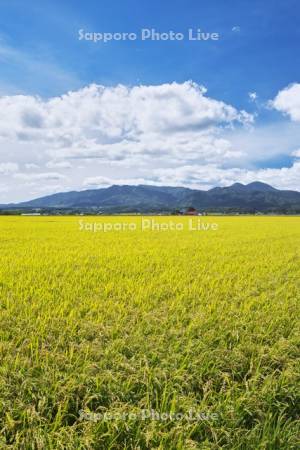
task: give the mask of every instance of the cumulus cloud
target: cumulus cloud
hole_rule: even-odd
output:
[[[19,182],[19,191],[28,199],[24,185],[35,187],[30,193],[52,192],[56,189],[77,189],[103,187],[113,184],[156,184],[181,185],[206,189],[218,185],[228,185],[236,181],[247,182],[258,180],[268,182],[278,187],[299,189],[299,150],[295,150],[299,142],[299,127],[297,123],[282,121],[282,125],[255,127],[253,116],[230,105],[210,97],[202,86],[190,81],[183,83],[172,83],[155,86],[123,86],[107,87],[94,84],[58,97],[43,99],[39,97],[21,95],[0,97],[0,161],[3,154],[0,172],[7,177],[7,184],[14,190]],[[279,92],[272,102],[272,107],[290,116],[293,121],[300,121],[300,84],[294,84]],[[295,160],[292,167],[267,169],[257,169],[257,164],[282,155],[294,156]],[[249,100],[256,101],[257,93],[249,92]],[[11,154],[9,162],[5,162],[7,153]],[[24,174],[19,167],[24,167]]]
[[[205,88],[192,82],[186,82],[181,84],[175,83],[152,86],[138,86],[130,88],[122,85],[111,87],[92,85],[75,92],[45,101],[38,97],[24,96],[0,97],[0,138],[25,143],[41,144],[47,153],[53,158],[97,158],[108,161],[130,160],[139,156],[145,159],[160,155],[165,151],[183,159],[185,154],[187,159],[199,157],[210,160],[218,153],[217,157],[228,157],[230,144],[219,138],[218,133],[219,127],[231,126],[235,123],[251,123],[253,119],[251,115],[207,96]]]
[[[300,120],[300,83],[294,83],[279,92],[275,98],[271,103],[271,106],[277,110],[287,115],[294,121],[299,122]]]

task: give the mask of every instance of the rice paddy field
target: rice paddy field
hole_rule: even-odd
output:
[[[178,217],[154,217],[155,224],[176,223],[175,229],[142,229],[140,217],[34,217],[8,216],[0,219],[0,449],[244,449],[300,449],[300,346],[299,323],[300,301],[300,217],[200,217],[205,229],[190,229],[198,226],[198,218]]]

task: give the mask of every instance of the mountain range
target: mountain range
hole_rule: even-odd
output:
[[[115,185],[105,188],[81,191],[75,191],[59,193],[16,204],[0,205],[2,209],[20,208],[25,209],[31,208],[78,209],[97,209],[109,212],[127,212],[131,211],[138,212],[169,211],[190,207],[202,210],[220,210],[265,211],[285,211],[300,212],[300,192],[288,190],[280,190],[262,182],[254,182],[246,185],[236,183],[228,187],[216,187],[207,191],[191,189],[183,187],[169,187],[145,185],[132,186],[126,185]]]

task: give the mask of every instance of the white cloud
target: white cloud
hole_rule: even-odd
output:
[[[35,183],[31,183],[30,186],[33,189],[30,189],[30,198],[34,197],[38,197],[52,194],[71,190],[69,187],[69,189],[65,186],[61,184],[39,185],[35,185]]]
[[[155,181],[144,178],[116,178],[104,177],[100,176],[98,177],[89,177],[85,179],[83,183],[83,187],[92,189],[106,187],[113,185],[134,185],[149,184],[154,185],[152,184],[157,184]]]
[[[228,186],[236,182],[240,182],[246,184],[256,181],[264,182],[280,189],[289,189],[294,190],[299,186],[300,172],[300,161],[295,161],[292,167],[286,168],[249,170],[235,167],[226,169],[219,167],[215,164],[201,165],[191,165],[172,168],[167,168],[154,170],[150,177],[145,173],[145,177],[132,178],[100,177],[89,177],[84,180],[83,187],[92,189],[114,185],[139,185],[144,184],[168,186],[184,186],[193,189],[200,189],[207,190],[215,186]]]
[[[275,98],[271,103],[271,106],[281,112],[288,115],[293,121],[300,122],[300,83],[294,83],[279,92]]]
[[[250,92],[248,93],[249,99],[253,102],[255,102],[257,100],[258,96],[256,92]]]
[[[25,168],[30,170],[33,169],[39,169],[39,165],[38,165],[34,163],[26,163],[25,166]]]
[[[192,82],[176,83],[155,86],[139,86],[130,88],[120,85],[112,88],[96,85],[92,85],[78,91],[44,101],[40,98],[27,96],[0,97],[0,138],[18,143],[38,145],[53,158],[97,158],[106,161],[126,161],[151,158],[166,154],[180,160],[201,158],[209,161],[213,158],[228,158],[228,150],[232,154],[229,143],[219,137],[219,128],[231,126],[235,123],[252,123],[253,117],[244,111],[238,111],[234,107],[208,97],[204,88]]]
[[[122,85],[111,87],[92,85],[85,88],[46,100],[39,97],[21,95],[0,97],[0,158],[3,162],[0,166],[0,172],[6,176],[11,195],[8,201],[28,198],[28,193],[50,193],[55,190],[91,188],[107,186],[114,184],[157,184],[182,185],[206,189],[218,185],[228,185],[236,181],[247,182],[258,180],[267,182],[281,188],[299,189],[299,162],[295,161],[292,167],[273,169],[256,169],[256,164],[285,155],[299,157],[299,150],[295,150],[299,144],[300,130],[298,124],[284,120],[274,125],[254,126],[252,116],[225,103],[209,97],[203,87],[192,82],[166,84],[155,86],[141,86],[127,87]],[[273,107],[290,115],[295,121],[297,116],[296,101],[291,107],[290,92],[292,85],[279,93],[272,103]],[[255,92],[249,92],[249,98],[255,101],[257,97]],[[27,170],[19,172],[18,164]],[[5,162],[9,153],[11,162]],[[28,190],[31,185],[35,190]]]
[[[195,188],[200,188],[208,189],[217,186],[225,186],[230,185],[235,182],[248,183],[255,181],[259,181],[267,183],[280,189],[299,189],[300,169],[300,162],[296,161],[290,168],[285,167],[272,169],[269,168],[265,169],[250,170],[239,168],[231,168],[227,169],[221,168],[215,165],[197,166],[185,166],[172,169],[160,169],[156,172],[158,176],[157,181],[163,185],[170,185],[174,186],[179,185]]]
[[[61,160],[62,161],[58,161],[52,160],[54,161],[49,161],[46,165],[47,168],[54,169],[68,169],[72,167],[71,163],[70,162]]]
[[[13,178],[17,179],[22,180],[30,182],[37,182],[45,180],[51,181],[64,180],[68,178],[62,174],[53,172],[49,172],[47,173],[16,173]]]
[[[0,174],[8,175],[9,174],[17,172],[19,167],[18,164],[10,162],[6,162],[8,163],[0,163]]]

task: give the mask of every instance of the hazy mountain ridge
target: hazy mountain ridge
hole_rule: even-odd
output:
[[[7,208],[95,208],[106,210],[112,210],[125,211],[134,210],[142,212],[156,210],[173,210],[192,206],[198,209],[227,208],[248,208],[262,211],[274,208],[291,208],[300,209],[300,192],[276,189],[266,183],[254,182],[247,185],[236,183],[227,187],[216,187],[207,191],[198,190],[180,187],[141,185],[136,186],[122,185],[115,185],[105,188],[91,190],[64,192],[46,196],[25,202],[0,206]]]

